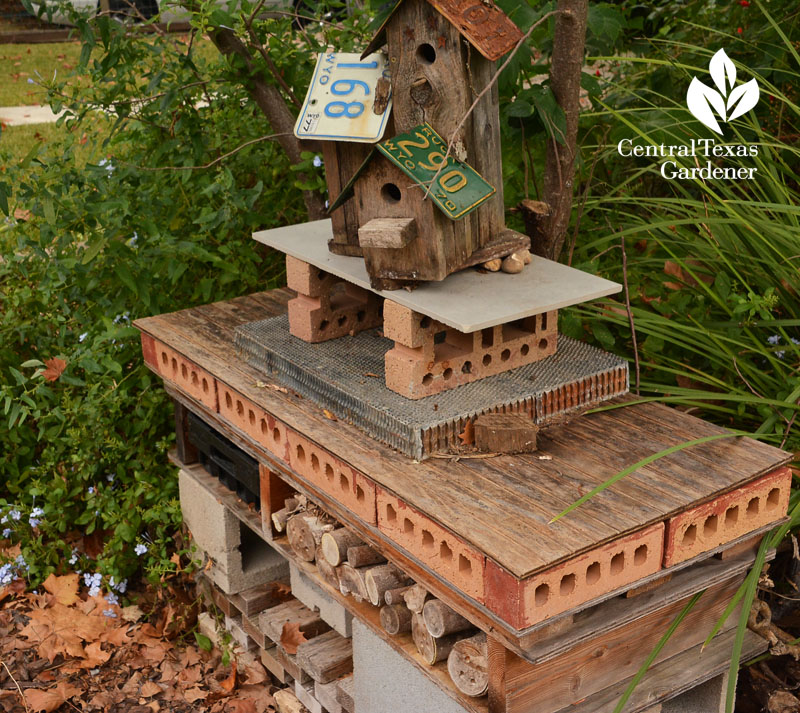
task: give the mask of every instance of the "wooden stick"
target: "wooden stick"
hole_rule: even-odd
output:
[[[462,633],[448,635],[444,637],[438,638],[432,637],[428,631],[425,625],[421,614],[414,613],[412,616],[412,637],[418,652],[426,664],[432,665],[447,658],[455,643],[464,637]]]
[[[322,553],[328,563],[332,566],[339,566],[347,557],[348,548],[363,545],[363,541],[359,535],[343,527],[324,534],[321,541]]]
[[[380,611],[380,621],[385,631],[390,634],[395,635],[401,633],[409,632],[411,629],[412,614],[404,604],[394,604],[382,607]]]
[[[476,697],[482,696],[487,692],[489,679],[488,668],[488,649],[486,633],[480,632],[471,637],[459,640],[453,647],[448,657],[448,671],[453,682],[459,690],[467,696]]]
[[[333,525],[323,523],[317,516],[304,513],[300,513],[289,518],[286,525],[286,533],[292,550],[303,560],[313,562],[323,534],[333,529]]]
[[[385,604],[390,605],[401,604],[405,606],[405,601],[402,595],[411,587],[410,586],[404,586],[392,589],[386,591],[384,596]]]
[[[378,606],[382,604],[385,600],[385,594],[388,590],[409,584],[412,581],[403,571],[391,564],[386,564],[370,568],[365,575],[365,584],[369,600],[373,605]]]
[[[348,564],[341,565],[339,574],[340,578],[340,589],[343,584],[349,594],[353,595],[358,602],[368,598],[364,576],[366,572],[366,568],[355,568]]]
[[[414,584],[405,592],[403,596],[407,606],[414,613],[422,614],[422,613],[425,602],[429,595],[428,591],[421,584]]]
[[[464,631],[474,626],[466,619],[439,600],[433,599],[426,602],[423,609],[423,619],[429,633],[436,638],[441,637],[445,635]]]
[[[367,545],[358,545],[347,548],[347,562],[350,566],[355,568],[382,563],[386,561],[385,557],[375,550]]]
[[[284,507],[276,512],[272,513],[271,518],[273,526],[278,533],[285,531],[286,524],[291,512],[297,507],[298,503],[295,498],[287,498],[284,502]]]
[[[338,591],[340,590],[339,572],[337,567],[331,566],[324,556],[322,550],[322,545],[318,545],[315,557],[315,562],[319,573],[325,581],[325,582]]]

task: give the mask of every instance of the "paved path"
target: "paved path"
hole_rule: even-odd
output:
[[[0,122],[6,125],[12,126],[51,123],[55,122],[59,115],[53,113],[49,106],[31,105],[33,106],[0,107]]]

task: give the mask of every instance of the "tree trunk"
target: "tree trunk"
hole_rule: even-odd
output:
[[[580,106],[580,93],[588,10],[588,0],[558,0],[551,60],[550,83],[555,99],[564,112],[566,119],[566,131],[561,144],[553,137],[548,138],[544,179],[544,198],[550,213],[533,222],[533,230],[530,234],[533,253],[556,261],[561,253],[570,220],[573,196],[574,165],[577,152],[577,135]]]
[[[235,55],[243,60],[247,69],[247,76],[243,78],[250,95],[266,117],[277,140],[287,155],[291,163],[295,165],[301,162],[301,143],[293,134],[295,118],[277,87],[267,82],[259,72],[248,48],[236,35],[232,29],[220,27],[208,33],[220,53],[227,56]],[[303,197],[310,220],[317,220],[326,217],[324,201],[321,195],[313,191],[303,191]],[[306,176],[300,172],[297,177],[301,181],[306,181]]]

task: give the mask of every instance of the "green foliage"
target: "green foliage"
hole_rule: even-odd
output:
[[[279,284],[283,272],[281,258],[257,248],[250,237],[253,230],[304,220],[301,188],[324,191],[323,173],[309,153],[294,171],[277,143],[263,138],[273,133],[247,93],[235,64],[202,50],[196,33],[187,38],[127,32],[125,25],[105,16],[91,21],[75,16],[83,46],[77,78],[59,76],[44,82],[54,109],[68,109],[57,140],[35,145],[25,157],[16,156],[0,143],[0,209],[7,218],[0,228],[0,443],[0,472],[4,485],[0,502],[9,541],[20,547],[29,582],[34,586],[50,573],[72,568],[101,574],[106,586],[144,571],[155,582],[173,568],[174,534],[180,523],[175,474],[165,456],[173,441],[170,404],[158,380],[143,366],[134,319],[249,293]],[[352,45],[354,19],[325,33],[292,35],[288,17],[255,22],[260,41],[271,48],[282,77],[302,96],[317,51],[330,39]],[[63,373],[48,381],[44,365],[55,357],[66,363]],[[195,24],[207,22],[199,12]],[[302,185],[296,169],[306,173]]]

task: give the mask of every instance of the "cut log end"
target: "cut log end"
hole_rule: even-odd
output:
[[[486,635],[481,632],[471,637],[463,639],[455,643],[448,657],[448,671],[453,682],[459,691],[470,697],[480,697],[487,693],[489,676],[488,671],[488,649]]]

